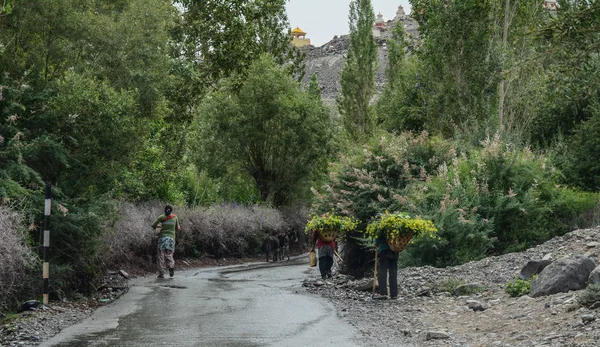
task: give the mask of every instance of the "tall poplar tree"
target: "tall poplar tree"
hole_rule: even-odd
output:
[[[375,21],[375,15],[370,0],[352,0],[350,4],[349,19],[350,43],[344,67],[340,76],[341,92],[337,99],[338,108],[343,118],[343,122],[346,129],[351,136],[361,136],[370,132],[373,124],[370,103],[375,91],[374,78],[377,65],[377,49],[373,34],[373,29]]]

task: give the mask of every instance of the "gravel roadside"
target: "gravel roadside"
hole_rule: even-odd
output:
[[[573,291],[535,298],[529,296],[511,297],[504,292],[504,286],[529,260],[547,258],[558,259],[566,256],[583,255],[593,258],[598,266],[600,229],[593,229],[577,230],[520,253],[513,253],[447,268],[420,267],[399,269],[399,298],[395,300],[376,300],[371,298],[372,281],[368,279],[357,280],[341,275],[324,282],[320,280],[307,280],[304,284],[308,291],[331,300],[340,316],[357,329],[363,337],[361,341],[365,346],[378,345],[388,346],[489,347],[497,346],[526,347],[546,346],[557,347],[600,347],[600,309],[590,310],[577,304],[577,297],[584,291]],[[453,283],[476,284],[486,289],[471,295],[455,296],[439,289]],[[475,310],[469,307],[474,302],[482,304],[485,310]]]

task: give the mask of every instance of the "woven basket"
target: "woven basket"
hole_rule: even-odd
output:
[[[387,243],[391,250],[395,252],[400,252],[404,250],[410,241],[412,239],[413,235],[412,233],[403,233],[392,237],[386,234]]]
[[[333,241],[336,237],[338,233],[337,231],[319,231],[319,238],[324,242],[329,242]]]

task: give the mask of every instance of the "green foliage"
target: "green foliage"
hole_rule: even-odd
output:
[[[377,65],[377,47],[372,33],[375,17],[370,0],[352,0],[350,4],[349,18],[350,38],[350,45],[346,54],[346,59],[340,77],[341,93],[337,100],[338,109],[342,117],[345,128],[352,137],[360,136],[371,133],[373,124],[373,111],[370,105],[371,99],[375,92],[374,78]]]
[[[423,98],[424,94],[423,85],[419,77],[418,71],[421,67],[418,58],[414,55],[405,54],[408,45],[405,39],[404,24],[399,20],[392,30],[392,37],[388,39],[387,44],[388,65],[386,71],[386,83],[376,105],[377,121],[384,129],[391,132],[410,131],[423,131],[425,120],[425,109],[426,103]]]
[[[427,237],[431,238],[435,238],[435,235],[438,231],[431,221],[417,218],[412,218],[406,213],[396,213],[390,214],[387,210],[385,214],[381,215],[378,220],[369,224],[366,229],[365,234],[373,238],[380,237],[381,233],[385,233],[387,237],[394,237],[399,235],[408,233],[417,238]]]
[[[381,210],[405,211],[424,219],[431,219],[439,231],[436,238],[416,239],[413,245],[404,252],[402,259],[403,265],[416,265],[429,264],[439,266],[459,264],[489,255],[521,250],[570,230],[578,216],[595,207],[599,195],[575,192],[559,185],[560,174],[545,158],[535,155],[527,149],[519,149],[504,143],[497,136],[476,147],[465,146],[461,153],[450,142],[426,135],[403,134],[386,137],[345,159],[331,176],[331,183],[321,192],[317,192],[317,209],[324,210],[335,207],[342,214],[362,220],[372,220]]]
[[[139,140],[143,135],[137,116],[136,104],[132,95],[125,91],[117,91],[110,87],[107,83],[72,73],[67,73],[64,78],[57,83],[55,96],[49,100],[49,112],[31,120],[39,123],[40,128],[51,130],[52,134],[43,137],[37,141],[39,149],[30,156],[31,165],[47,179],[52,182],[71,182],[64,186],[67,195],[109,190],[119,172],[119,168],[127,165],[131,159],[131,155],[139,145]],[[64,147],[64,152],[60,151],[60,147]],[[96,159],[103,158],[102,162]]]
[[[39,246],[42,220],[43,188],[45,181],[53,184],[54,200],[53,219],[52,264],[71,272],[65,281],[58,281],[69,287],[64,290],[87,287],[87,282],[101,271],[103,264],[97,260],[98,238],[101,230],[116,214],[107,202],[111,197],[183,199],[172,163],[183,154],[176,142],[177,136],[164,120],[171,116],[173,103],[166,99],[173,81],[171,68],[174,64],[170,56],[170,31],[177,17],[177,10],[170,2],[159,0],[108,1],[48,0],[33,1],[11,0],[9,12],[5,6],[0,14],[0,146],[0,204],[24,211],[24,223],[32,230],[31,246]],[[159,132],[167,146],[154,139]]]
[[[194,135],[189,137],[191,147],[196,149],[194,154],[199,169],[207,170],[213,177],[221,176],[231,168],[244,174],[253,180],[262,200],[280,206],[307,195],[310,181],[319,177],[326,170],[327,159],[333,150],[333,124],[329,114],[320,101],[304,90],[270,57],[264,55],[249,68],[247,79],[238,91],[231,91],[229,83],[225,83],[220,90],[208,95],[200,107],[194,123]]]
[[[578,297],[578,302],[582,305],[588,307],[588,308],[597,303],[600,302],[600,284],[591,284],[586,287],[586,288],[584,292]]]
[[[505,288],[505,292],[512,297],[518,297],[526,295],[530,293],[531,288],[531,284],[533,280],[537,275],[532,278],[527,280],[523,280],[515,276],[513,279],[507,282]]]
[[[425,129],[435,133],[452,134],[465,123],[488,118],[496,100],[496,94],[498,62],[492,43],[494,24],[491,14],[493,1],[447,1],[411,0],[412,14],[419,24],[419,32],[423,39],[423,46],[417,53],[422,63],[420,75],[423,80],[424,97],[427,101],[426,124]]]
[[[417,57],[413,55],[408,55],[398,62],[398,69],[393,78],[394,82],[390,82],[390,76],[375,106],[377,117],[377,122],[386,130],[390,132],[411,131],[421,132],[424,128],[426,119],[425,114],[426,101],[424,99],[424,93],[423,84],[419,77],[420,62]]]
[[[600,2],[593,0],[584,0],[580,1],[560,1],[556,17],[553,17],[548,23],[537,30],[536,35],[543,40],[551,43],[549,53],[558,55],[562,60],[561,64],[565,67],[570,65],[569,70],[574,66],[581,66],[586,69],[586,61],[592,56],[596,56],[598,48],[600,48],[600,39],[597,34],[597,28],[600,23]]]
[[[232,0],[228,1],[214,0],[177,0],[186,9],[182,24],[177,33],[177,37],[183,44],[182,49],[191,61],[198,57],[202,57],[203,63],[195,65],[199,75],[203,78],[196,81],[209,86],[216,86],[222,78],[227,78],[236,74],[245,74],[255,59],[262,54],[271,54],[279,65],[292,61],[286,68],[291,75],[296,76],[301,80],[304,74],[303,53],[290,44],[292,38],[289,34],[289,25],[285,9],[286,0]]]
[[[323,232],[333,232],[343,234],[354,231],[359,222],[350,217],[345,217],[336,215],[334,211],[331,211],[322,215],[318,215],[312,216],[305,226],[305,233],[310,234],[314,231]]]
[[[565,181],[583,188],[590,191],[598,191],[600,188],[600,164],[589,158],[597,158],[600,154],[600,105],[595,105],[591,107],[591,118],[578,124],[575,129],[572,136],[567,141],[567,150],[562,156],[564,164]]]

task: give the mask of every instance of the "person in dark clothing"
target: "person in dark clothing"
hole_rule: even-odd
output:
[[[398,269],[398,263],[399,253],[391,250],[387,243],[385,233],[382,232],[376,242],[376,247],[378,247],[378,254],[379,270],[377,278],[379,285],[379,289],[378,291],[379,295],[387,297],[388,293],[387,285],[388,279],[388,273],[389,275],[389,295],[391,299],[396,299],[398,295],[397,275]]]
[[[332,276],[332,269],[334,262],[335,243],[335,239],[329,242],[323,241],[319,236],[319,232],[314,229],[312,239],[312,250],[314,251],[316,242],[318,250],[318,260],[319,268],[321,275],[322,279],[331,278]]]

